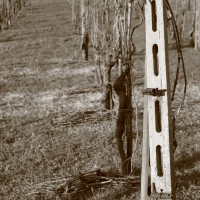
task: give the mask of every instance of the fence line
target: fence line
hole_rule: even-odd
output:
[[[2,0],[0,6],[0,31],[4,30],[5,29],[9,26],[11,25],[12,21],[21,9],[21,8],[25,6],[25,0]]]

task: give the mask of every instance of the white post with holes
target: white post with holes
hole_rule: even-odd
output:
[[[195,17],[196,15],[195,20],[195,49],[200,49],[200,1],[198,0],[194,0],[196,1],[195,4],[196,5],[195,8]]]
[[[173,148],[172,139],[171,116],[170,109],[171,105],[170,94],[170,87],[168,55],[168,46],[166,22],[166,0],[147,0],[145,7],[146,40],[146,50],[145,73],[144,107],[143,136],[143,151],[142,168],[141,191],[141,200],[160,199],[168,199],[175,200],[175,185],[173,167]]]

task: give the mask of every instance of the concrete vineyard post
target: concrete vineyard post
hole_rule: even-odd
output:
[[[146,50],[145,73],[145,89],[143,93],[144,95],[144,111],[143,134],[143,157],[141,187],[141,200],[160,199],[168,199],[175,200],[175,185],[173,169],[173,153],[171,117],[170,83],[169,74],[168,48],[166,20],[166,0],[153,0],[151,1],[146,1],[145,10],[146,38]]]
[[[200,1],[198,0],[196,0],[195,5],[196,3],[195,10],[195,14],[196,12],[195,17],[196,15],[195,20],[195,49],[200,49]]]

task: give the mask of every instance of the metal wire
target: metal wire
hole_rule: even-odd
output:
[[[172,101],[173,102],[175,94],[176,88],[178,81],[179,72],[180,68],[180,61],[182,64],[182,66],[184,78],[184,91],[183,98],[181,102],[180,106],[177,112],[177,116],[182,107],[183,106],[186,94],[187,86],[187,79],[185,69],[184,61],[182,53],[180,41],[179,34],[175,18],[171,7],[168,0],[166,0],[167,9],[170,11],[171,15],[171,19],[173,27],[173,28],[175,35],[176,45],[178,56],[178,62],[177,66],[176,75],[173,88],[172,95],[171,99]]]

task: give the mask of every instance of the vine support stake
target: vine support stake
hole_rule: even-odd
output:
[[[132,90],[131,71],[131,41],[130,43],[131,35],[131,24],[132,10],[132,6],[133,2],[134,1],[130,0],[128,2],[128,6],[127,25],[127,43],[128,57],[129,61],[128,66],[129,68],[127,76],[127,107],[129,111],[126,114],[126,127],[127,145],[127,174],[130,174],[132,170],[132,163],[131,165],[132,159],[131,161],[132,155],[133,138],[132,127]]]
[[[195,24],[195,47],[196,51],[198,49],[200,49],[200,1],[198,0],[194,0],[196,1],[195,4],[195,17],[196,15],[195,19],[196,17]]]
[[[81,0],[81,16],[82,20],[81,18],[82,22],[81,20],[82,27],[81,32],[82,36],[81,38],[82,42],[81,40],[82,57],[84,60],[88,60],[88,50],[89,36],[86,29],[86,19],[87,21],[86,16],[87,18],[86,11],[86,0]],[[88,5],[89,1],[87,1],[87,8],[88,10]]]
[[[167,31],[166,22],[167,18],[166,13],[166,0],[153,0],[151,1],[146,1],[145,8],[146,41],[145,79],[144,105],[143,126],[143,146],[141,190],[141,200],[160,199],[169,199],[174,200],[176,199],[175,192],[175,185],[173,163],[173,142],[171,113],[170,84],[169,71],[168,50]]]

